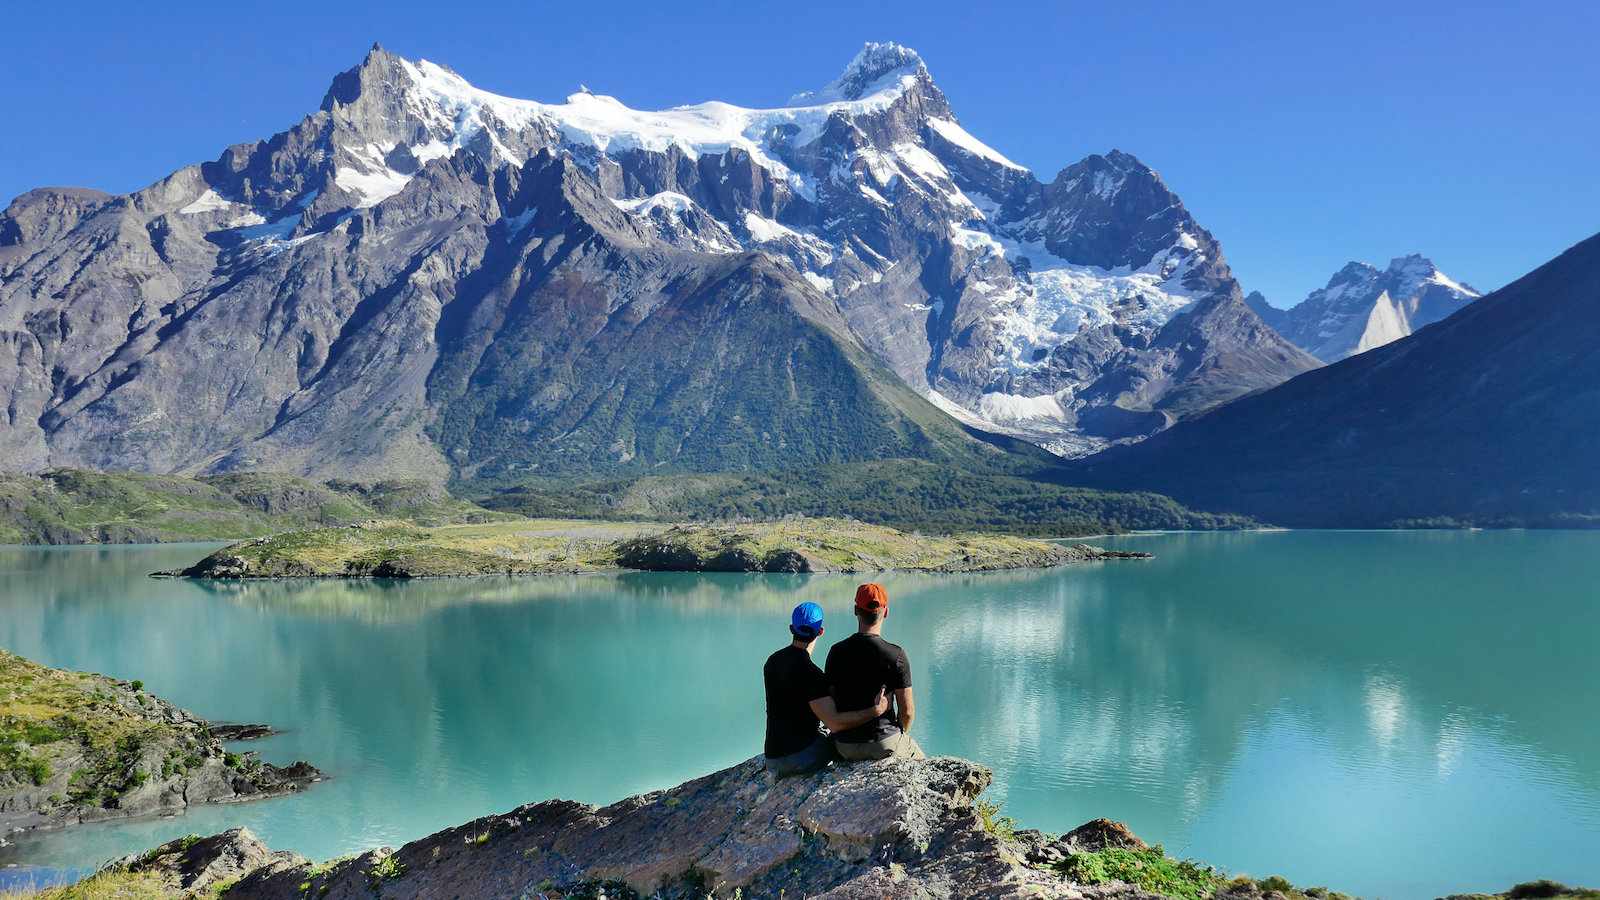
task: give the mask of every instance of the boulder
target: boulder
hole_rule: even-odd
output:
[[[1104,818],[1097,818],[1081,825],[1062,836],[1058,843],[1072,853],[1095,852],[1109,848],[1136,850],[1148,850],[1148,845],[1130,830],[1126,824]]]
[[[762,566],[763,571],[770,573],[810,573],[818,570],[810,557],[798,551],[786,549],[770,552],[763,561]]]
[[[187,891],[202,892],[222,882],[235,879],[276,859],[291,858],[290,854],[276,854],[247,829],[237,828],[209,837],[201,838],[193,836],[176,839],[138,856],[128,858],[122,862],[132,872],[159,872],[170,884]]]
[[[763,561],[747,548],[739,546],[735,546],[724,549],[705,560],[703,567],[704,571],[713,572],[763,572]]]

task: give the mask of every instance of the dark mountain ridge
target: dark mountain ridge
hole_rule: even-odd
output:
[[[1600,238],[1599,234],[1581,242],[1533,272],[1415,334],[1218,408],[1135,447],[1118,448],[1073,464],[1070,475],[1082,484],[1156,490],[1203,508],[1246,514],[1289,526],[1390,526],[1400,524],[1581,525],[1600,522],[1600,347]]]

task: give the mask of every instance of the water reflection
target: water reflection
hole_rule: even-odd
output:
[[[882,577],[894,599],[888,632],[913,658],[923,744],[992,764],[1009,812],[1038,827],[1063,829],[1100,814],[1124,819],[1149,838],[1228,866],[1392,897],[1501,886],[1529,876],[1600,882],[1600,760],[1596,756],[1600,680],[1588,658],[1599,623],[1600,534],[1291,534],[1128,537],[1159,555],[1148,563],[1106,563],[1046,572]],[[193,561],[204,548],[0,551],[0,644],[46,662],[144,679],[150,688],[213,718],[268,721],[294,729],[262,747],[270,759],[309,758],[337,776],[305,797],[196,813],[181,820],[86,829],[30,840],[0,859],[81,865],[181,833],[248,824],[274,843],[320,857],[407,839],[474,816],[556,794],[599,803],[677,781],[752,755],[760,745],[760,661],[783,641],[785,614],[801,598],[824,603],[831,628],[824,645],[848,633],[852,577],[645,574],[392,583],[292,581],[217,585],[143,578],[143,572]]]

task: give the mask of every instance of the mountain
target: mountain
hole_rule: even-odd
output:
[[[1494,524],[1578,524],[1600,520],[1600,323],[1600,236],[1593,236],[1513,284],[1471,303],[1458,313],[1415,334],[1298,377],[1277,388],[1241,399],[1135,446],[1114,449],[1074,464],[1078,483],[1153,489],[1205,508],[1247,514],[1284,525],[1373,526],[1423,522]]]
[[[53,391],[13,397],[13,409],[32,400],[40,431],[5,430],[16,454],[73,458],[104,469],[221,470],[287,469],[323,475],[409,471],[440,477],[675,467],[729,469],[926,454],[967,440],[955,425],[909,391],[858,346],[836,308],[788,266],[758,253],[707,255],[672,248],[601,194],[597,182],[568,157],[541,151],[521,165],[493,168],[470,152],[439,159],[381,205],[316,215],[314,199],[274,237],[218,250],[216,275],[165,303],[99,290],[61,305],[50,328],[29,317],[13,358],[20,386],[54,378]],[[78,315],[95,324],[121,312],[130,330],[107,341],[104,362],[73,377]],[[72,233],[86,243],[77,267],[92,279],[110,230],[129,234],[128,213],[114,207]],[[155,253],[189,239],[182,221],[145,229]],[[179,215],[237,216],[223,209]]]
[[[1246,305],[1253,311],[1267,324],[1280,332],[1287,323],[1287,311],[1271,305],[1263,294],[1259,291],[1253,291],[1244,297]]]
[[[1448,278],[1430,259],[1415,254],[1393,259],[1384,271],[1362,262],[1351,262],[1331,278],[1326,287],[1313,292],[1293,308],[1263,313],[1265,298],[1253,292],[1260,300],[1250,306],[1291,342],[1325,362],[1333,362],[1387,344],[1452,315],[1480,296],[1477,290]]]
[[[1126,153],[1090,156],[1045,183],[963,131],[919,56],[898,44],[869,44],[835,81],[782,107],[752,110],[715,102],[648,113],[585,91],[550,105],[481,92],[449,69],[373,49],[359,65],[335,78],[318,111],[272,139],[239,145],[126,196],[48,187],[19,196],[0,216],[0,379],[7,416],[0,447],[21,468],[72,465],[168,472],[270,469],[317,475],[468,477],[771,468],[889,457],[990,452],[927,402],[968,423],[1078,452],[1152,433],[1178,419],[1315,366],[1246,307],[1217,245],[1153,171]]]

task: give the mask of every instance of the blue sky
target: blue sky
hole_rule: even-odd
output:
[[[661,107],[715,98],[746,105],[772,104],[831,79],[866,40],[896,40],[919,49],[967,129],[1045,178],[1086,154],[1120,147],[1155,167],[1221,243],[1243,285],[1289,306],[1352,258],[1378,263],[1415,250],[1430,255],[1451,275],[1486,289],[1500,286],[1600,228],[1600,52],[1600,4],[1562,0],[1526,5],[1462,2],[1178,3],[758,2],[367,3],[278,1],[271,4],[17,4],[8,10],[0,43],[7,88],[0,116],[0,202],[34,186],[69,183],[120,192],[140,187],[184,164],[214,158],[227,144],[266,137],[314,110],[333,75],[355,64],[375,39],[399,54],[445,62],[482,88],[531,99],[560,100],[582,83],[637,107]]]

